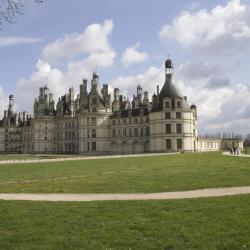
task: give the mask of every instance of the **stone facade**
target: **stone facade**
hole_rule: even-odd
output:
[[[90,91],[87,90],[88,79],[84,79],[80,87],[79,94],[75,96],[74,89],[70,88],[67,94],[60,97],[55,105],[53,95],[46,85],[39,89],[39,96],[34,100],[33,116],[25,112],[17,114],[14,110],[14,95],[9,96],[9,106],[0,122],[0,152],[41,153],[62,153],[95,154],[103,155],[108,154],[128,154],[150,152],[163,152],[186,151],[193,152],[225,149],[234,146],[242,148],[242,141],[237,139],[228,140],[209,138],[199,138],[197,124],[197,109],[195,105],[188,106],[187,96],[183,96],[174,83],[173,68],[170,58],[165,63],[165,82],[160,92],[158,87],[150,102],[147,91],[143,92],[142,87],[138,85],[136,94],[131,101],[119,94],[119,89],[115,88],[112,100],[108,90],[108,85],[104,84],[101,90],[99,90],[99,75],[94,72],[91,82]]]

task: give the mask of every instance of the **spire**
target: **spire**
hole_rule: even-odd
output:
[[[160,99],[163,100],[163,98],[167,97],[174,98],[178,97],[182,98],[183,97],[181,93],[177,87],[175,85],[173,77],[173,67],[172,60],[168,58],[165,62],[165,69],[166,73],[165,78],[165,82],[161,90],[160,95]]]

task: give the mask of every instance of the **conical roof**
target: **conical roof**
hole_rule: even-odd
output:
[[[174,98],[182,98],[183,96],[179,89],[176,87],[173,81],[173,76],[172,74],[168,74],[167,76],[166,74],[166,79],[164,84],[160,92],[160,95],[159,95],[161,102],[165,97]]]

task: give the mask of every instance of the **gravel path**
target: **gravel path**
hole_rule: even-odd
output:
[[[124,194],[120,193],[116,194],[51,194],[39,194],[5,193],[0,193],[0,200],[13,200],[36,201],[97,201],[102,201],[137,200],[163,200],[182,199],[191,198],[212,197],[229,196],[233,195],[246,194],[250,194],[250,186],[245,187],[218,188],[205,189],[186,191],[171,192],[153,193],[136,193]]]
[[[180,154],[177,152],[173,152],[175,153],[149,153],[141,154],[123,155],[115,155],[97,156],[85,156],[61,158],[49,159],[36,159],[18,160],[4,160],[0,161],[0,165],[3,164],[13,164],[30,163],[49,162],[54,162],[69,161],[86,160],[103,159],[118,158],[137,157],[142,157],[155,156],[159,155],[159,156],[163,155],[167,155]]]
[[[239,155],[230,154],[229,152],[223,152],[223,155],[231,156],[236,157],[250,157],[250,155],[240,153]]]

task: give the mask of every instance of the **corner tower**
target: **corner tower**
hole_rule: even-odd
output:
[[[165,62],[165,81],[159,94],[158,90],[156,95],[153,96],[153,109],[150,115],[150,132],[151,136],[150,141],[150,145],[151,149],[159,152],[182,151],[195,151],[197,143],[197,134],[196,121],[197,119],[196,110],[188,105],[186,96],[183,96],[181,92],[176,85],[174,79],[174,68],[171,59],[168,58]]]

